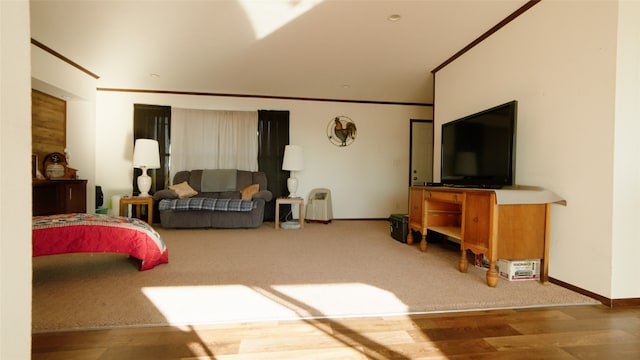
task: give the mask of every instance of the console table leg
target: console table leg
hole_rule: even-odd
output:
[[[487,270],[486,279],[487,285],[491,287],[496,287],[498,282],[498,273],[496,269],[495,262],[496,261],[490,261],[489,269]]]
[[[466,250],[462,249],[461,251],[461,255],[459,259],[459,271],[465,273],[468,271],[468,262],[466,254]]]
[[[420,244],[420,249],[422,252],[426,252],[427,248],[426,234],[426,230],[423,235],[422,233],[422,238]]]
[[[547,262],[548,257],[543,258],[545,259],[541,259],[540,280],[541,284],[547,285],[549,284],[548,269],[548,260]],[[546,257],[549,254],[545,254]]]

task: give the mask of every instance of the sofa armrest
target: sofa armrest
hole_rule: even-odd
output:
[[[265,200],[265,202],[271,201],[273,197],[272,192],[268,190],[262,190],[257,192],[253,195],[252,199],[261,199]]]
[[[155,201],[159,201],[163,199],[177,199],[178,197],[177,193],[174,191],[170,189],[164,189],[158,191],[153,194],[153,198]]]

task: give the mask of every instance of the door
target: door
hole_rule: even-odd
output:
[[[429,120],[415,120],[413,118],[410,122],[410,163],[409,186],[417,186],[424,185],[428,182],[433,181],[433,121]]]

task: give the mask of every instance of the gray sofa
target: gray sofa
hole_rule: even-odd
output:
[[[265,203],[272,200],[273,195],[267,188],[267,179],[265,173],[240,170],[193,170],[191,171],[181,171],[175,174],[172,187],[156,192],[153,196],[158,203],[161,225],[166,228],[257,228],[263,223]],[[180,198],[178,193],[183,194],[181,190],[185,186],[184,182],[188,183],[186,187],[194,190],[195,195]],[[179,189],[175,186],[179,184],[183,186]],[[247,192],[251,184],[252,191]]]

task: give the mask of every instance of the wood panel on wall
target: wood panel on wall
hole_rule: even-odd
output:
[[[36,90],[32,90],[32,154],[37,156],[38,164],[38,169],[44,174],[42,163],[46,155],[55,152],[64,153],[66,146],[66,101]]]

